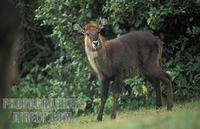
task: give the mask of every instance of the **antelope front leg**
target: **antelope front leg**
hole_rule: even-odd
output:
[[[113,104],[112,108],[111,119],[115,119],[116,117],[116,112],[118,101],[119,96],[119,92],[113,91]]]
[[[110,82],[106,81],[103,81],[101,87],[101,97],[100,106],[97,118],[97,121],[102,121],[103,114],[104,108],[108,95],[108,90],[109,88],[108,83]]]
[[[118,103],[118,99],[120,94],[122,82],[121,81],[120,75],[119,77],[115,78],[115,80],[112,86],[112,89],[113,103],[111,117],[111,119],[115,119],[116,117],[116,111]]]

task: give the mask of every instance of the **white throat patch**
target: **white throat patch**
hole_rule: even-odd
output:
[[[98,55],[98,51],[93,51],[94,58],[96,58]]]

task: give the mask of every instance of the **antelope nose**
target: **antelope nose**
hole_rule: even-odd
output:
[[[94,41],[92,42],[95,47],[99,46],[99,41]]]

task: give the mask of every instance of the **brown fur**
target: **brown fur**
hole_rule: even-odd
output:
[[[162,52],[162,41],[157,37],[148,32],[144,32],[140,31],[132,32],[125,34],[117,38],[111,40],[105,41],[104,37],[100,34],[97,35],[98,40],[101,42],[99,50],[93,51],[92,46],[91,35],[96,35],[99,30],[98,25],[89,23],[84,28],[86,33],[90,33],[90,36],[85,35],[85,50],[90,64],[96,73],[100,82],[102,86],[100,110],[97,119],[102,121],[102,118],[104,107],[107,97],[109,86],[109,82],[113,80],[113,87],[112,85],[113,93],[113,107],[111,117],[113,120],[116,116],[116,107],[122,82],[125,79],[134,77],[138,75],[143,76],[149,80],[154,86],[156,90],[156,102],[157,108],[161,107],[160,82],[161,81],[166,84],[168,92],[167,98],[168,100],[168,110],[171,110],[173,105],[173,97],[171,80],[169,75],[160,67],[160,63]]]

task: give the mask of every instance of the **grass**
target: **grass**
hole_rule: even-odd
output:
[[[175,104],[175,105],[172,112],[170,112],[166,111],[166,108],[160,109],[162,110],[157,111],[153,108],[140,108],[139,110],[133,111],[120,112],[118,115],[116,120],[110,120],[110,117],[106,114],[102,122],[96,122],[96,115],[91,114],[91,115],[74,118],[72,119],[71,123],[57,123],[45,125],[35,128],[28,128],[27,126],[27,129],[200,129],[200,101],[194,101],[192,102],[177,104]],[[21,129],[23,128],[18,127]]]

